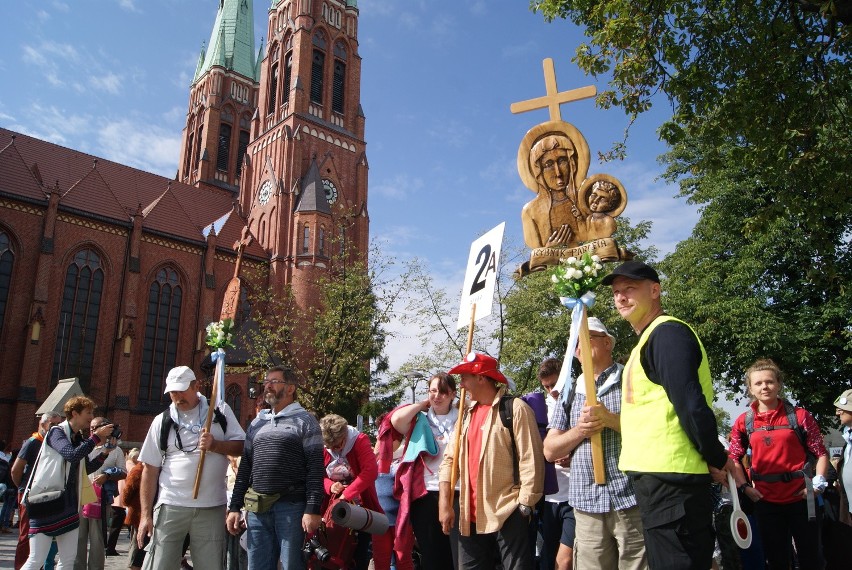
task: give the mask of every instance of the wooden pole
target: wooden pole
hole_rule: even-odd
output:
[[[243,237],[237,246],[237,257],[235,265],[234,275],[227,285],[219,320],[229,319],[234,320],[240,302],[241,282],[239,275],[242,259],[242,253],[249,240],[245,228]],[[216,368],[214,374],[214,381],[204,427],[205,432],[210,432],[215,405],[218,397],[218,378],[224,376],[225,356],[223,352],[216,361]],[[193,499],[197,498],[205,461],[206,451],[201,450],[193,491]]]
[[[597,390],[591,348],[588,321],[587,309],[584,304],[579,334],[579,340],[581,352],[581,362],[584,380],[586,394],[585,406],[593,406],[598,404],[596,394]],[[601,431],[590,437],[595,484],[606,484],[606,478],[602,446]]]
[[[460,444],[466,394],[465,388],[462,386],[459,393],[459,413],[455,429],[453,460],[451,472],[450,487],[450,492],[454,493],[455,486],[458,473],[458,464],[460,453]],[[472,350],[472,346],[475,321],[476,305],[474,302],[471,306],[471,315],[465,353],[467,356]]]
[[[214,378],[210,401],[208,403],[208,408],[204,428],[204,432],[209,432],[211,427],[212,421],[214,414],[215,403],[218,396],[218,388],[219,366],[224,367],[224,353],[216,360],[216,370],[214,373]],[[206,450],[201,449],[200,457],[193,489],[193,499],[197,499],[205,461]]]

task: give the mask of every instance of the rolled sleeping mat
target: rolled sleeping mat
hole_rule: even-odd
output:
[[[360,506],[341,501],[332,508],[332,519],[335,524],[358,531],[362,531],[372,534],[380,535],[385,533],[389,527],[388,520],[385,514],[364,508]]]

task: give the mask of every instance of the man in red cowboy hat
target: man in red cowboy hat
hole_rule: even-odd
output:
[[[483,354],[470,353],[464,361],[450,370],[448,374],[460,374],[462,385],[470,397],[470,405],[465,411],[456,470],[460,484],[459,527],[459,569],[494,568],[498,559],[503,567],[524,570],[533,568],[534,557],[528,538],[528,526],[533,508],[542,496],[544,472],[542,441],[532,409],[518,397],[505,402],[512,413],[512,432],[504,426],[500,415],[501,399],[507,391],[508,379],[499,371],[496,359]],[[453,494],[450,484],[453,467],[453,449],[448,447],[440,471],[440,496],[439,519],[446,534],[454,525]]]

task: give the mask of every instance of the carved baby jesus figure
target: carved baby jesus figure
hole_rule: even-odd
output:
[[[615,231],[617,226],[615,219],[608,213],[614,211],[619,207],[621,200],[621,195],[616,185],[607,180],[597,180],[593,184],[588,197],[588,208],[591,213],[585,218],[585,240],[588,240],[611,237]]]

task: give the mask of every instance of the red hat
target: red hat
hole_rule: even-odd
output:
[[[498,365],[497,360],[488,355],[472,352],[467,355],[465,360],[448,371],[448,374],[460,374],[465,373],[485,376],[504,384],[508,384],[508,380],[498,369]]]

